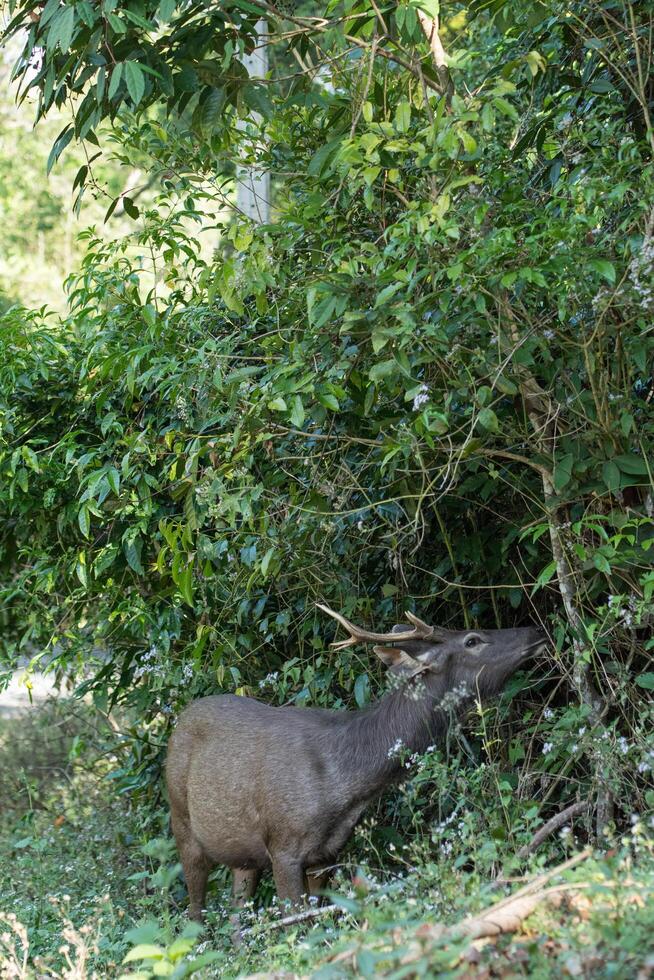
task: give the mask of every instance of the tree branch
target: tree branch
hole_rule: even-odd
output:
[[[557,814],[544,824],[534,835],[531,841],[526,845],[519,849],[518,853],[518,857],[523,859],[539,847],[541,843],[559,828],[588,809],[588,801],[580,801],[571,805]]]
[[[447,56],[440,37],[437,18],[431,18],[423,10],[417,9],[418,17],[424,34],[428,41],[433,61],[442,89],[446,96],[446,100],[449,106],[454,90],[453,85],[447,62]]]

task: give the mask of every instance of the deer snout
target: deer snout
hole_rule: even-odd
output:
[[[525,648],[525,655],[531,656],[539,654],[545,650],[548,645],[549,640],[548,635],[544,627],[537,626],[529,628],[529,634]]]

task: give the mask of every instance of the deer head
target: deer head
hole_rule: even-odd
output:
[[[388,633],[373,632],[357,627],[340,614],[319,603],[319,608],[337,620],[350,634],[348,639],[331,644],[334,648],[340,649],[359,642],[375,642],[374,651],[392,674],[408,679],[421,675],[428,689],[449,690],[462,687],[470,691],[481,690],[487,695],[499,691],[506,680],[527,659],[545,648],[547,641],[543,630],[533,627],[493,630],[448,630],[429,625],[411,613],[406,613],[410,627],[398,624]]]

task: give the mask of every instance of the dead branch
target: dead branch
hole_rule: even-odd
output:
[[[308,909],[302,911],[282,918],[265,925],[265,931],[284,927],[301,922],[320,917],[329,913],[336,912],[342,913],[345,910],[334,904],[330,905]],[[242,935],[247,935],[254,930],[250,928],[242,931]]]
[[[548,821],[537,831],[530,842],[518,850],[518,857],[524,859],[535,850],[553,833],[559,828],[588,809],[588,801],[580,801],[571,805],[554,816]]]

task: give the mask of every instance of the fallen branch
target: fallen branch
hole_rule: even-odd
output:
[[[492,937],[517,931],[540,903],[558,893],[587,887],[587,883],[565,883],[544,889],[543,885],[561,873],[577,865],[590,856],[592,849],[588,848],[572,858],[535,879],[512,895],[477,914],[450,926],[440,924],[420,926],[416,934],[421,944],[412,948],[402,961],[403,965],[424,956],[425,948],[425,941],[440,942],[451,938],[453,940],[464,938],[471,941]]]
[[[329,913],[336,912],[343,912],[344,910],[336,905],[329,905],[320,907],[308,909],[266,924],[264,931],[281,928],[301,922],[316,918]],[[252,927],[243,931],[241,935],[246,935],[252,932]]]
[[[524,859],[535,850],[553,833],[559,828],[588,809],[588,801],[581,801],[573,804],[554,816],[541,827],[534,835],[531,841],[518,850],[518,858]]]

